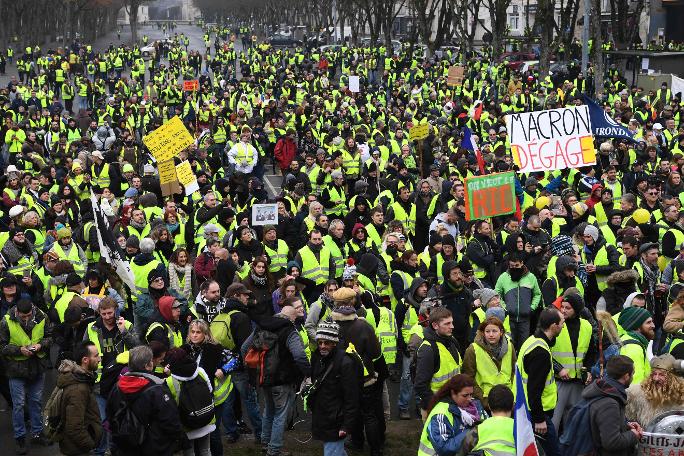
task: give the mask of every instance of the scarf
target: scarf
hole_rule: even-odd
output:
[[[508,351],[508,341],[505,335],[501,337],[501,338],[498,344],[492,345],[486,342],[483,336],[483,341],[487,351],[494,359],[501,361],[503,357]]]
[[[658,269],[656,268],[655,270],[642,259],[639,260],[641,264],[644,276],[644,281],[647,285],[648,289],[646,294],[647,300],[647,308],[652,314],[654,310],[654,305],[655,287],[659,280],[658,277]]]
[[[191,279],[192,267],[188,264],[182,267],[174,263],[170,263],[169,268],[169,273],[170,287],[178,291],[189,300],[192,294]],[[180,277],[183,276],[183,285],[180,284]]]
[[[180,226],[180,224],[179,223],[171,224],[167,223],[166,226],[169,231],[172,235],[176,233],[176,230],[178,230]]]
[[[469,428],[473,426],[475,422],[480,421],[478,412],[474,402],[472,402],[469,406],[465,408],[457,407],[461,413],[461,420],[465,427]]]
[[[267,280],[266,276],[259,276],[255,274],[253,270],[251,271],[250,272],[250,276],[252,280],[256,285],[261,286],[265,286],[267,282]]]
[[[627,334],[632,337],[639,342],[643,349],[646,349],[649,343],[645,336],[640,333],[641,332],[631,331],[627,331]]]

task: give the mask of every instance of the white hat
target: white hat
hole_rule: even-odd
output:
[[[653,129],[656,130],[663,130],[663,126],[659,123],[655,123],[653,126]]]
[[[17,173],[18,172],[18,168],[14,165],[9,165],[6,170],[6,174],[12,173],[13,172]]]
[[[103,156],[102,152],[98,151],[94,151],[92,154],[92,156],[99,159],[104,160],[104,156]]]
[[[154,166],[150,164],[146,164],[145,166],[144,164],[144,174],[153,174],[155,169],[154,170]]]
[[[10,218],[13,218],[18,216],[22,214],[24,210],[24,207],[20,205],[15,205],[9,210],[9,214]]]

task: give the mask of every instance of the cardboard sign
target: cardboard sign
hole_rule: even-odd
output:
[[[184,160],[184,161],[177,165],[176,165],[175,169],[178,181],[184,186],[186,195],[189,195],[199,190],[199,186],[195,175],[190,164],[188,160]]]
[[[158,163],[171,160],[183,150],[193,144],[194,140],[178,116],[175,116],[151,133],[143,137],[143,141]]]
[[[360,90],[360,80],[359,76],[349,76],[349,90],[353,93],[358,93]]]
[[[592,129],[588,107],[584,105],[565,108],[506,115],[506,126],[510,137],[511,151],[515,163],[520,168],[519,172],[545,171],[581,167],[596,164],[596,155],[594,147]]]
[[[646,456],[661,455],[666,456],[671,455],[676,456],[684,454],[684,435],[643,432],[643,434],[638,446],[637,456]]]
[[[199,81],[197,80],[187,80],[183,82],[183,91],[197,91],[199,88]]]
[[[158,170],[159,172],[160,184],[166,184],[172,182],[177,181],[175,164],[173,160],[166,161],[157,163]]]
[[[515,172],[509,172],[466,178],[464,182],[465,190],[465,196],[466,220],[476,220],[508,214],[515,212],[516,208],[515,199]]]
[[[252,207],[252,216],[251,225],[278,225],[278,217],[277,204],[254,204]]]
[[[409,135],[411,140],[420,140],[425,139],[429,135],[430,129],[430,124],[421,124],[413,127],[409,130]]]
[[[451,66],[448,71],[447,78],[447,85],[452,86],[458,86],[462,85],[464,77],[464,68],[461,66]]]

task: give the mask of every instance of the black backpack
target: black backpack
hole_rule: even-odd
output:
[[[252,343],[245,356],[244,361],[248,373],[250,384],[254,386],[260,386],[264,387],[273,386],[276,382],[278,378],[279,364],[279,341],[276,333],[258,328],[255,332],[252,339]]]
[[[191,380],[181,382],[171,376],[177,396],[178,408],[181,422],[186,429],[198,429],[211,423],[214,417],[214,405],[212,393],[208,386],[206,380],[199,374]]]
[[[149,423],[143,422],[135,413],[132,409],[135,400],[122,399],[114,414],[109,419],[109,427],[112,437],[113,442],[121,449],[134,450],[139,450],[145,440]],[[159,385],[153,385],[149,388],[159,387]]]
[[[565,423],[563,432],[559,440],[559,444],[562,456],[588,456],[596,454],[592,432],[590,413],[590,408],[591,404],[602,397],[596,397],[589,400],[583,399],[572,408],[569,413]]]

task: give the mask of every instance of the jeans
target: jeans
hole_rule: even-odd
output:
[[[261,438],[262,444],[268,444],[268,454],[278,454],[283,446],[283,435],[287,425],[288,411],[290,407],[294,405],[295,392],[292,385],[279,385],[281,386],[267,387],[263,388],[265,405],[263,415],[262,431]]]
[[[260,436],[262,431],[262,422],[255,389],[249,384],[246,372],[238,372],[231,375],[234,389],[224,403],[223,408],[223,425],[227,434],[232,436],[238,434],[237,421],[237,417],[234,416],[233,407],[236,395],[235,390],[238,391],[252,425],[253,432],[256,437]]]
[[[223,412],[226,401],[218,405],[215,405],[215,424],[216,428],[210,435],[210,448],[212,456],[223,456],[223,448],[221,432],[221,424],[223,416]]]
[[[538,443],[540,443],[543,449],[546,456],[561,456],[559,445],[557,430],[554,426],[552,419],[552,414],[547,413],[546,415],[547,433],[540,437],[538,435],[537,439]]]
[[[514,346],[517,352],[524,342],[530,335],[530,322],[529,318],[517,321],[512,316],[509,318],[511,330],[511,334]]]
[[[410,375],[410,368],[411,358],[402,355],[402,371],[400,383],[398,402],[398,408],[400,412],[409,410],[409,404],[413,390],[413,386]]]
[[[210,456],[210,433],[204,436],[196,439],[190,440],[190,444],[189,448],[183,450],[183,456]]]
[[[27,401],[31,424],[31,435],[36,435],[41,433],[43,429],[42,416],[42,397],[44,382],[44,374],[40,374],[39,376],[32,380],[21,378],[9,378],[9,385],[13,403],[12,416],[12,420],[15,439],[26,436],[26,429],[24,421],[24,406]]]
[[[93,451],[94,454],[99,456],[104,455],[109,446],[109,434],[107,430],[103,428],[103,434],[101,439],[97,447]],[[97,393],[96,399],[98,406],[101,419],[104,424],[106,417],[106,408],[107,398]]]
[[[341,440],[329,442],[324,442],[324,456],[347,456],[347,453],[345,449],[344,442],[345,444],[345,439],[341,439]]]

